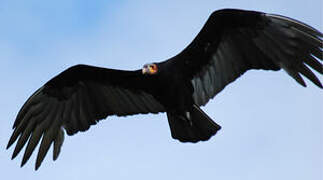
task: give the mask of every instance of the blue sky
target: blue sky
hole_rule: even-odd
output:
[[[94,1],[44,1],[0,0],[0,80],[1,84],[0,105],[0,161],[1,177],[15,179],[88,179],[92,178],[109,179],[215,179],[227,180],[236,179],[256,180],[261,179],[323,179],[323,98],[322,91],[307,81],[308,87],[304,88],[300,86],[284,72],[250,71],[225,89],[203,108],[216,122],[222,125],[222,130],[209,141],[196,144],[184,144],[172,139],[165,114],[132,116],[124,118],[110,117],[94,126],[87,132],[70,137],[66,136],[61,154],[57,161],[53,163],[51,149],[38,172],[34,172],[35,153],[24,168],[20,168],[21,154],[14,161],[10,160],[13,149],[5,150],[8,139],[12,132],[11,128],[17,112],[28,97],[48,80],[68,67],[79,63],[122,69],[137,69],[147,62],[162,61],[180,52],[197,34],[212,11],[222,8],[237,8],[261,11],[289,16],[302,21],[322,31],[322,0],[303,1],[259,0],[175,1]]]

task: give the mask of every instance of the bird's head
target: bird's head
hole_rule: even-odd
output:
[[[154,75],[154,74],[158,73],[158,68],[157,64],[153,63],[149,64],[145,64],[142,69],[142,74],[150,75]]]

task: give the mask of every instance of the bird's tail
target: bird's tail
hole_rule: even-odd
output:
[[[216,123],[205,113],[197,106],[195,105],[194,104],[192,109],[187,116],[177,115],[168,112],[167,114],[169,125],[171,130],[171,134],[174,139],[177,139],[182,142],[191,142],[206,141],[212,136],[219,130],[221,129],[221,126]]]

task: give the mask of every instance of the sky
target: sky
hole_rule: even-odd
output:
[[[39,170],[34,172],[35,153],[24,167],[20,168],[22,152],[15,160],[11,160],[13,149],[4,150],[12,132],[11,128],[18,111],[30,95],[51,78],[70,66],[78,64],[86,64],[118,69],[140,69],[144,63],[163,61],[177,54],[192,41],[212,12],[222,8],[236,8],[254,10],[283,15],[302,21],[322,31],[322,0],[305,1],[295,0],[212,0],[198,1],[194,0],[162,1],[109,1],[61,0],[51,1],[29,0],[0,0],[0,90],[0,160],[1,178],[6,179],[67,179],[76,180],[96,178],[101,179],[183,179],[187,180],[206,179],[230,180],[235,179],[255,180],[290,179],[298,180],[309,179],[323,179],[323,92],[307,80],[308,88],[303,88],[284,72],[250,71],[227,87],[202,109],[223,128],[208,141],[195,144],[189,143],[181,143],[171,138],[169,127],[165,114],[122,117],[110,117],[91,127],[89,131],[66,137],[58,161],[52,162],[52,148]]]

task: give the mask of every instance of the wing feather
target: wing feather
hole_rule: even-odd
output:
[[[53,156],[53,158],[54,162],[58,157],[60,153],[61,147],[63,143],[64,139],[64,131],[61,129],[60,129],[55,139],[54,140]]]

